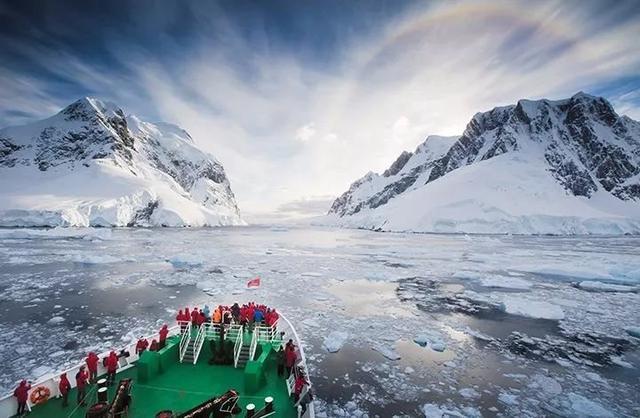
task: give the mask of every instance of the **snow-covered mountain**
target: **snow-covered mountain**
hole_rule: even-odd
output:
[[[212,156],[198,149],[187,132],[176,126],[165,123],[147,123],[134,116],[126,116],[116,105],[91,98],[83,98],[73,103],[52,117],[27,125],[0,129],[0,226],[210,226],[243,224],[234,196],[222,165]]]
[[[563,234],[598,233],[640,233],[640,123],[625,116],[619,116],[606,99],[579,93],[566,100],[521,100],[515,105],[500,107],[474,116],[461,136],[448,138],[431,136],[412,153],[404,152],[382,175],[369,173],[352,184],[349,190],[335,200],[329,212],[328,220],[344,226],[396,231],[493,233],[540,233]]]

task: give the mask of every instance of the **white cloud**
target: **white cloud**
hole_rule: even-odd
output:
[[[211,44],[204,33],[201,47],[184,55],[178,75],[144,51],[131,51],[127,44],[113,44],[114,53],[129,70],[130,79],[107,80],[105,75],[69,57],[72,66],[57,65],[51,70],[64,77],[64,72],[108,91],[114,101],[144,113],[145,104],[157,107],[154,113],[187,129],[198,144],[215,155],[225,165],[242,212],[275,211],[285,202],[299,200],[303,196],[338,196],[357,178],[370,170],[383,171],[403,149],[411,150],[430,134],[452,135],[461,133],[474,113],[527,98],[559,98],[625,77],[636,76],[640,70],[640,27],[634,19],[612,26],[606,14],[593,16],[573,2],[460,2],[437,3],[381,24],[378,31],[365,37],[357,36],[341,40],[337,61],[329,64],[301,61],[295,54],[258,48],[234,33],[232,24],[225,26],[224,39]],[[626,114],[638,116],[637,99],[620,97],[613,101]]]
[[[315,135],[316,132],[313,123],[309,123],[297,129],[295,135],[296,140],[303,142],[307,142],[312,139]]]

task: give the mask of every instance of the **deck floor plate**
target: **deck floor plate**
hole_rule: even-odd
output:
[[[244,416],[245,405],[253,402],[257,408],[263,407],[265,396],[272,396],[278,417],[288,418],[298,416],[288,395],[284,379],[278,377],[274,367],[268,368],[265,372],[267,379],[266,385],[257,393],[250,396],[244,394],[244,369],[231,366],[216,366],[207,364],[207,360],[201,357],[197,365],[177,363],[146,384],[138,384],[137,379],[137,370],[135,366],[117,374],[117,380],[125,378],[133,378],[132,403],[129,412],[130,418],[153,418],[157,412],[168,409],[180,413],[188,410],[214,396],[221,395],[229,389],[236,389],[240,395],[239,404],[244,411],[237,416]],[[86,408],[79,408],[74,412],[76,405],[76,392],[74,388],[69,395],[69,407],[62,408],[62,399],[52,399],[42,405],[36,406],[28,416],[32,418],[84,418]],[[95,385],[91,385],[88,389],[90,396],[87,402],[88,406],[96,401]],[[112,399],[116,384],[109,389],[109,399]]]

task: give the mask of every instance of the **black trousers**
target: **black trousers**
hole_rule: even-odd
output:
[[[97,379],[97,371],[98,370],[94,371],[89,370],[89,382],[95,382]]]
[[[114,383],[115,381],[116,372],[114,371],[112,372],[108,372],[107,375],[107,381],[108,385],[110,385]]]
[[[18,406],[17,415],[21,415],[25,412],[26,408],[26,402],[18,402]]]
[[[63,402],[62,406],[65,407],[68,405],[68,397],[69,391],[68,391],[63,394],[62,395]]]

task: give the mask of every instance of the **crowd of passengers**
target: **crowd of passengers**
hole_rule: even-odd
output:
[[[275,309],[254,302],[250,302],[241,306],[237,302],[230,306],[220,305],[212,311],[207,304],[201,309],[196,307],[191,310],[188,307],[179,311],[176,317],[176,321],[184,326],[189,322],[194,326],[199,326],[207,322],[218,324],[239,324],[243,326],[260,324],[258,325],[274,326],[279,319],[279,315]]]

